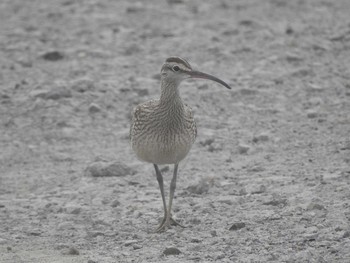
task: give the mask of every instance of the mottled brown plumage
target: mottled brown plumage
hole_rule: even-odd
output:
[[[179,162],[185,158],[195,140],[197,133],[196,125],[191,108],[184,104],[180,96],[178,87],[181,81],[188,78],[202,78],[214,80],[228,88],[231,87],[221,80],[208,74],[193,70],[189,63],[184,59],[177,57],[169,57],[165,62],[161,70],[161,95],[159,99],[148,101],[139,105],[134,109],[130,131],[131,146],[139,159],[154,164],[162,196],[164,211],[163,223],[157,228],[157,232],[162,231],[172,223],[179,225],[171,217],[171,207],[176,185],[177,170]],[[166,206],[163,183],[163,178],[157,166],[161,164],[174,164],[174,172],[170,190],[170,196],[168,210]]]

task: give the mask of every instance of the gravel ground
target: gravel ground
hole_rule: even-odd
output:
[[[267,0],[203,1],[170,0],[166,1],[58,0],[1,0],[0,5],[0,148],[0,262],[82,262],[86,263],[121,262],[350,262],[350,24],[348,0]],[[220,77],[234,87],[230,91],[215,83],[201,80],[183,82],[180,91],[186,103],[193,108],[198,126],[198,137],[189,155],[180,165],[176,195],[174,201],[174,217],[187,228],[173,227],[166,232],[158,234],[153,233],[162,215],[162,202],[152,165],[139,161],[131,150],[128,138],[131,110],[139,103],[159,96],[159,71],[165,59],[173,55],[187,58],[193,67]],[[162,166],[168,192],[173,167]]]

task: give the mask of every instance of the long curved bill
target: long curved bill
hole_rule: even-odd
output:
[[[220,79],[212,75],[198,71],[189,71],[188,74],[191,78],[199,78],[211,80],[221,84],[222,85],[229,89],[231,89],[231,88],[227,83]]]

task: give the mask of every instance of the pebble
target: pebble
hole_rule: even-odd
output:
[[[250,146],[242,144],[239,144],[238,146],[238,150],[239,154],[248,154],[246,153],[250,150]]]
[[[91,79],[85,78],[83,79],[79,79],[75,81],[71,84],[71,89],[77,92],[83,93],[87,91],[91,91],[95,89],[95,85],[93,81]]]
[[[307,117],[311,119],[316,118],[318,117],[318,113],[315,111],[312,110],[307,113]]]
[[[168,255],[178,255],[183,252],[180,251],[180,250],[174,247],[169,247],[171,248],[166,248],[163,252],[163,254],[167,256]]]
[[[149,94],[149,90],[146,88],[137,88],[139,89],[135,89],[135,90],[138,95],[138,96],[142,97],[150,95]]]
[[[116,207],[121,205],[119,204],[121,204],[119,200],[114,200],[111,205],[111,207]]]
[[[133,175],[137,172],[135,170],[123,163],[119,162],[110,162],[98,161],[89,165],[85,170],[85,175],[88,176],[97,177],[124,176],[129,175]]]
[[[39,94],[37,95],[45,99],[57,100],[63,98],[68,98],[72,97],[72,93],[71,92],[67,87],[63,86],[57,86],[59,87],[54,87],[50,90]]]
[[[209,146],[214,142],[214,138],[207,138],[207,139],[200,141],[200,144],[203,146]]]
[[[247,225],[243,222],[236,222],[238,223],[234,223],[229,229],[231,231],[235,231],[243,228]]]
[[[6,240],[2,238],[0,238],[0,245],[3,245],[7,243],[7,240]]]
[[[251,194],[261,194],[265,192],[266,192],[266,186],[262,185],[260,185],[258,189],[252,190]],[[245,190],[244,188],[243,190]],[[245,192],[246,194],[246,191]]]
[[[269,140],[269,136],[267,134],[263,133],[262,133],[258,135],[253,137],[253,142],[257,143],[258,142],[265,142]]]
[[[138,240],[128,240],[124,242],[124,246],[130,246],[135,244],[138,243]]]
[[[324,206],[320,204],[316,203],[311,203],[307,206],[307,210],[326,210]]]
[[[142,247],[142,245],[138,244],[133,244],[132,246],[134,250],[141,249]]]
[[[345,231],[342,237],[345,238],[349,238],[350,236],[350,231],[346,231],[346,233]]]
[[[223,147],[223,145],[219,143],[215,143],[211,144],[208,148],[208,151],[211,152],[218,151],[222,151]]]
[[[324,90],[324,88],[316,84],[312,83],[308,83],[307,88],[309,91],[314,92],[319,92]]]
[[[63,251],[62,254],[67,255],[78,255],[80,254],[78,250],[77,249],[73,247],[69,247],[69,248]]]
[[[280,199],[276,199],[266,202],[262,203],[265,205],[280,206],[280,205],[285,206],[287,204],[287,200],[286,198],[282,198]]]
[[[88,110],[90,111],[88,112],[93,114],[101,111],[101,107],[98,105],[94,103],[91,103],[89,106]]]
[[[69,214],[73,214],[75,215],[80,214],[82,209],[80,208],[82,207],[76,206],[67,206],[66,208],[66,212]]]
[[[49,51],[51,52],[47,52],[40,56],[45,60],[50,61],[57,61],[63,59],[64,57],[63,53],[62,53],[59,51]]]
[[[204,178],[196,184],[191,186],[187,187],[187,189],[190,193],[197,194],[203,194],[208,192],[210,187],[210,185],[208,179],[204,179]]]

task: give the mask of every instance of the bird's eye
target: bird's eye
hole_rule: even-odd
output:
[[[179,71],[180,70],[179,66],[175,66],[177,65],[173,66],[173,68],[171,68],[175,71]]]

